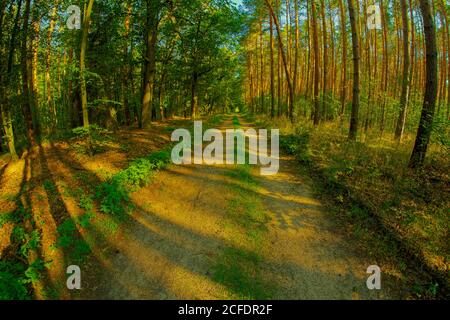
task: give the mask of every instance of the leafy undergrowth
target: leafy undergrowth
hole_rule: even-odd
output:
[[[80,170],[81,164],[74,176],[68,176],[68,181],[59,181],[61,189],[57,187],[50,175],[44,181],[42,185],[48,197],[52,198],[53,203],[61,198],[74,201],[82,211],[80,215],[76,215],[61,221],[56,228],[55,241],[50,247],[62,251],[67,259],[75,263],[84,263],[91,253],[93,246],[97,246],[103,238],[114,234],[120,227],[120,222],[124,220],[133,207],[129,197],[129,193],[135,191],[149,183],[156,171],[164,168],[170,161],[170,152],[166,142],[167,149],[151,153],[147,156],[136,159],[120,172],[112,174],[105,167],[105,178],[101,182],[94,178],[89,170]],[[32,224],[25,228],[25,222],[32,219],[32,213],[22,203],[21,199],[29,196],[33,193],[38,199],[45,200],[46,194],[36,194],[33,189],[34,181],[26,181],[17,195],[9,195],[7,200],[18,204],[14,212],[0,212],[0,228],[12,228],[11,237],[5,250],[1,251],[0,272],[0,300],[17,300],[32,299],[34,295],[34,283],[45,278],[46,270],[52,268],[51,261],[47,262],[38,257],[30,256],[30,252],[41,249],[42,230]],[[115,150],[110,143],[111,139],[108,132],[99,130],[93,136],[91,146],[95,147],[94,154]],[[54,287],[43,287],[42,297],[56,299],[61,295]],[[89,153],[85,150],[85,144],[80,143],[80,149],[75,148],[75,154]],[[81,137],[85,134],[81,131],[74,134]],[[120,149],[120,152],[128,154],[130,150]],[[143,146],[143,150],[147,150],[149,146]],[[139,154],[131,151],[130,155]],[[81,140],[77,138],[70,141]],[[183,125],[187,122],[182,120]]]
[[[0,300],[28,300],[33,297],[31,285],[41,280],[41,272],[45,269],[48,264],[38,257],[33,255],[34,251],[39,247],[41,239],[40,233],[36,230],[26,231],[31,228],[25,226],[30,224],[31,213],[21,203],[17,200],[17,208],[13,213],[0,214],[0,229],[6,224],[12,224],[13,228],[11,236],[11,246],[2,254],[0,262]]]
[[[428,280],[411,284],[417,298],[434,298],[448,294],[449,281],[448,270],[450,253],[448,243],[448,235],[450,199],[449,159],[435,146],[430,150],[426,165],[419,171],[413,171],[407,168],[411,147],[408,143],[398,146],[388,140],[370,140],[366,143],[348,142],[345,133],[333,126],[323,126],[317,129],[305,127],[290,127],[283,130],[286,135],[281,138],[281,147],[288,153],[296,156],[321,183],[320,193],[325,193],[332,197],[341,216],[352,224],[346,226],[347,230],[370,246],[376,246],[371,250],[384,257],[401,257],[414,262],[415,266],[426,270]],[[403,265],[399,268],[405,270],[407,266]]]
[[[126,169],[113,176],[109,181],[102,183],[97,189],[96,197],[101,204],[100,211],[107,214],[112,214],[119,217],[123,217],[129,210],[132,206],[129,200],[129,196],[130,192],[134,192],[147,185],[156,171],[164,168],[170,161],[170,150],[165,150],[152,153],[147,157],[138,159],[132,162],[130,166]]]

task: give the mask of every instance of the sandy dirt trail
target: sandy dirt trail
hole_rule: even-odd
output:
[[[121,232],[109,244],[116,250],[103,263],[104,271],[86,288],[87,298],[114,299],[222,299],[230,297],[228,287],[213,280],[212,267],[224,248],[239,245],[234,234],[226,225],[229,203],[234,197],[228,186],[237,183],[226,173],[231,169],[224,166],[189,165],[185,166],[171,166],[157,174],[152,184],[131,196],[136,208],[131,221],[124,225]],[[298,165],[292,158],[282,157],[280,163],[281,167],[277,176],[259,176],[259,168],[251,170],[258,184],[258,192],[251,194],[262,203],[270,219],[261,245],[262,259],[260,268],[263,280],[276,286],[272,298],[279,299],[358,299],[397,298],[387,291],[369,291],[366,286],[367,268],[372,262],[357,256],[350,250],[351,244],[335,231],[335,224],[322,205],[314,198],[308,181],[297,173]],[[228,117],[220,129],[233,128],[232,118]],[[242,129],[250,126],[240,119]]]

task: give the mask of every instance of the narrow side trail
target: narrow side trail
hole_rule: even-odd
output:
[[[115,250],[102,262],[104,270],[85,290],[88,298],[113,299],[239,299],[382,299],[399,298],[396,294],[386,290],[370,291],[366,288],[367,267],[375,263],[352,252],[350,243],[337,232],[336,225],[320,203],[313,196],[307,181],[299,175],[294,159],[282,157],[280,161],[280,172],[274,176],[259,176],[259,167],[241,166],[205,166],[201,165],[171,166],[157,174],[152,184],[131,196],[136,208],[132,216],[109,245]],[[228,117],[219,129],[233,128],[232,117]],[[240,120],[242,130],[252,126]]]

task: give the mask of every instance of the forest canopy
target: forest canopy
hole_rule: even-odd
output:
[[[425,1],[402,0],[388,1],[255,1],[183,1],[62,1],[2,0],[0,8],[1,19],[0,32],[1,53],[2,139],[0,146],[15,158],[17,151],[40,140],[65,135],[76,128],[93,124],[110,129],[132,125],[146,128],[154,120],[180,115],[190,117],[236,109],[287,117],[291,120],[310,116],[315,125],[337,119],[350,123],[350,138],[355,140],[359,132],[377,128],[380,136],[392,130],[396,140],[401,141],[405,131],[414,133],[419,125],[418,147],[427,144],[434,127],[434,140],[448,146],[447,131],[449,114],[450,84],[448,5],[445,0]],[[425,147],[416,149],[417,162],[423,163]],[[424,98],[433,98],[433,106],[422,109]],[[434,16],[430,21],[422,20],[425,9]],[[434,47],[426,38],[428,30],[433,31]],[[435,74],[427,74],[427,69],[436,68]],[[427,85],[432,80],[435,90]]]

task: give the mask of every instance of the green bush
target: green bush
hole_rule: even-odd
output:
[[[102,152],[104,149],[104,144],[110,140],[110,133],[108,130],[101,127],[97,125],[91,125],[88,127],[79,127],[72,130],[72,131],[76,138],[82,142],[81,144],[75,144],[74,147],[78,153],[93,155],[93,154]]]
[[[126,213],[129,206],[125,204],[129,201],[129,193],[136,191],[148,184],[155,170],[163,169],[170,161],[170,152],[165,150],[161,151],[155,152],[144,158],[138,159],[132,162],[130,166],[116,175],[109,181],[102,184],[97,188],[97,198],[101,200],[101,205],[100,210],[104,213],[118,215],[122,215]]]
[[[29,291],[26,284],[28,283],[26,276],[25,277],[26,268],[23,264],[6,261],[1,260],[0,263],[0,300],[29,300],[30,298]]]
[[[450,120],[444,119],[439,119],[434,122],[432,140],[441,146],[443,150],[447,153],[450,151]]]
[[[307,163],[310,161],[310,150],[309,148],[310,136],[309,132],[299,132],[298,134],[281,136],[280,139],[280,147],[286,152],[290,155],[294,155],[300,162]]]

